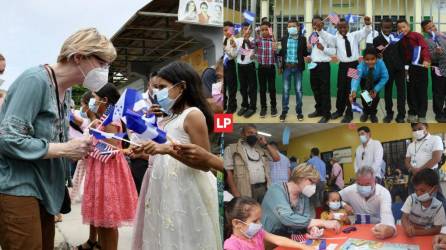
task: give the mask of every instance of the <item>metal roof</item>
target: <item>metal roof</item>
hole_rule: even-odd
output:
[[[146,76],[152,68],[166,64],[204,45],[196,39],[184,36],[184,24],[177,22],[178,0],[153,0],[133,15],[115,35],[111,39],[117,50],[117,58],[112,64],[110,70],[113,77],[113,82],[118,86],[124,86],[128,84],[130,79],[139,77],[132,76],[132,71]]]

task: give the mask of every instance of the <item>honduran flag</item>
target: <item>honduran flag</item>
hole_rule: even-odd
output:
[[[118,101],[110,112],[111,113],[103,122],[104,127],[112,122],[118,121],[124,117],[124,112],[127,110],[131,110],[137,112],[141,112],[145,109],[149,109],[148,108],[147,104],[141,94],[136,89],[127,88],[122,94]],[[127,122],[123,118],[124,123]]]
[[[345,14],[345,19],[347,22],[348,23],[355,23],[359,21],[360,20],[360,16],[358,15],[354,15],[350,13],[346,15]]]
[[[255,22],[255,13],[251,12],[247,10],[246,9],[243,13],[243,16],[248,23],[251,24],[254,22]]]
[[[404,33],[391,33],[389,36],[390,44],[394,44],[398,42],[404,37]]]
[[[126,133],[116,133],[118,134],[110,133],[106,132],[91,128],[89,130],[90,135],[94,136],[95,138],[99,140],[108,139],[115,139],[122,140]]]
[[[414,46],[412,60],[412,64],[417,65],[418,65],[420,60],[421,54],[421,46],[416,46],[415,48]]]
[[[355,112],[359,113],[363,113],[363,109],[361,105],[356,102],[352,102],[351,107],[352,107],[352,111]]]
[[[233,33],[233,35],[236,35],[240,33],[242,29],[242,28],[241,24],[234,24]]]
[[[130,110],[129,109],[126,113],[127,128],[131,130],[136,133],[138,138],[142,140],[153,140],[153,141],[161,144],[167,142],[167,137],[166,132],[158,128],[156,121],[156,117],[153,113],[146,117],[146,116],[136,113]]]

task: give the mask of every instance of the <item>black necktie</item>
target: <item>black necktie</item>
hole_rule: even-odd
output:
[[[248,42],[245,40],[243,40],[242,47],[244,49],[246,49],[246,46],[244,45],[248,45]],[[245,58],[245,55],[242,54],[241,57],[242,62]],[[248,47],[249,49],[249,46]]]
[[[228,40],[227,36],[224,40],[223,45],[226,46],[228,41]]]
[[[345,46],[347,57],[351,57],[352,56],[351,47],[350,43],[347,37],[348,36],[343,36],[343,37],[345,41]]]
[[[365,86],[367,91],[369,91],[373,89],[374,82],[374,78],[373,76],[374,72],[374,68],[369,68],[369,69],[366,79],[366,84]]]

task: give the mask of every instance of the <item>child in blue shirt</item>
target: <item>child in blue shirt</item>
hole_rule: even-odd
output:
[[[374,47],[368,47],[365,52],[364,59],[357,67],[357,73],[358,77],[352,80],[351,88],[350,101],[353,102],[357,95],[358,84],[361,86],[362,92],[367,91],[372,99],[372,102],[366,102],[362,96],[361,97],[363,105],[363,113],[360,118],[360,122],[366,122],[370,116],[371,122],[376,123],[378,122],[377,113],[377,108],[379,101],[379,91],[384,87],[387,82],[389,77],[387,69],[382,59],[378,59],[377,52]]]

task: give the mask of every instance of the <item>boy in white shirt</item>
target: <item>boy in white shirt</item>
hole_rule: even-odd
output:
[[[419,172],[413,177],[412,181],[415,188],[415,193],[411,194],[406,200],[401,210],[403,213],[402,220],[402,224],[406,234],[408,237],[427,235],[434,235],[440,233],[442,226],[446,225],[446,217],[442,202],[435,197],[435,193],[439,190],[439,179],[437,173],[431,169],[425,168]]]

